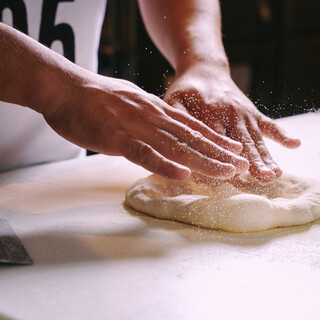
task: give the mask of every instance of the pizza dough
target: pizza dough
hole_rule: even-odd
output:
[[[179,182],[166,179],[156,175],[152,175],[147,178],[140,180],[133,186],[127,190],[125,204],[139,211],[158,218],[177,221],[206,228],[219,229],[234,232],[245,232],[260,231],[278,227],[284,227],[305,224],[320,218],[320,183],[284,174],[277,180],[267,183],[260,182],[248,174],[224,181],[193,174],[187,181]]]

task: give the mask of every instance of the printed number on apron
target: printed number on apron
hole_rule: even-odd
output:
[[[66,2],[74,2],[74,0],[43,0],[40,29],[39,42],[51,48],[52,43],[57,40],[61,41],[63,48],[63,53],[66,58],[75,63],[75,42],[73,29],[68,23],[62,23],[55,25],[55,19],[59,3]],[[0,0],[0,21],[2,21],[3,10],[7,9],[11,10],[13,23],[14,27],[28,35],[27,10],[26,6],[23,0]]]

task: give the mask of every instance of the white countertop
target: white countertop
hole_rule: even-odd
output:
[[[127,209],[122,204],[126,188],[138,179],[148,175],[147,171],[119,157],[98,156],[28,168],[0,174],[0,218],[7,218],[36,264],[29,266],[0,266],[0,319],[50,320],[55,319],[81,320],[112,319],[202,319],[282,319],[320,319],[319,301],[320,297],[320,226],[318,222],[301,227],[277,229],[261,233],[237,234],[201,229],[178,223],[158,220]],[[268,141],[272,154],[284,170],[291,173],[320,180],[320,113],[285,118],[279,121],[287,130],[302,138],[302,146],[295,150],[288,150]]]

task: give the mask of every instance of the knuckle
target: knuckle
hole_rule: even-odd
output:
[[[254,146],[255,148],[255,144],[253,140],[249,138],[245,137],[242,137],[240,140],[243,145],[250,149],[252,149]]]
[[[171,159],[179,160],[184,157],[185,157],[188,151],[188,145],[185,143],[177,141],[172,141],[169,150],[169,154],[170,152]]]
[[[183,142],[179,141],[177,143],[179,153],[180,152],[185,152],[190,149],[199,150],[206,146],[206,138],[199,132],[195,130],[189,129],[188,129],[185,134],[183,138]]]
[[[152,153],[152,149],[149,145],[143,144],[141,145],[139,145],[136,149],[136,153],[138,158],[142,161],[149,158],[150,154]]]
[[[130,143],[126,151],[127,155],[129,155],[128,159],[133,161],[147,169],[153,172],[169,177],[172,172],[172,165],[169,160],[156,153],[151,146],[143,143]]]
[[[196,141],[201,141],[205,138],[204,137],[199,131],[193,130],[192,133],[194,137],[193,139]]]
[[[259,141],[256,141],[255,145],[257,149],[258,150],[260,151],[258,152],[265,154],[263,155],[267,155],[269,154],[265,145],[263,141],[261,140],[257,140]]]
[[[128,146],[128,152],[134,156],[137,159],[143,163],[149,159],[149,157],[153,152],[152,148],[148,145],[143,143],[130,143]]]
[[[193,144],[194,145],[199,145],[204,142],[204,137],[199,131],[193,130],[191,129],[188,133],[185,138],[186,139],[186,143],[189,145]]]
[[[144,111],[143,115],[147,118],[154,114],[160,116],[164,116],[165,113],[162,106],[163,102],[155,99],[156,100],[146,100],[139,102],[140,106],[144,108]]]

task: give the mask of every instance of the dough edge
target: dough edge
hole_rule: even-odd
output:
[[[302,186],[302,193],[291,198],[277,197],[271,199],[262,195],[242,192],[231,187],[230,196],[225,197],[210,195],[210,190],[204,182],[194,186],[194,176],[185,182],[174,182],[156,175],[152,175],[144,179],[139,180],[127,190],[125,200],[126,205],[138,211],[160,219],[171,220],[209,229],[215,229],[233,232],[257,232],[279,227],[288,227],[306,224],[320,218],[320,184],[312,180],[299,178],[288,174],[284,174],[276,182],[281,186],[282,182],[290,190]],[[228,181],[221,183],[222,194],[227,189]],[[266,188],[274,187],[279,185],[275,184],[266,184]],[[197,192],[196,188],[201,190]],[[169,193],[174,190],[173,194]]]

